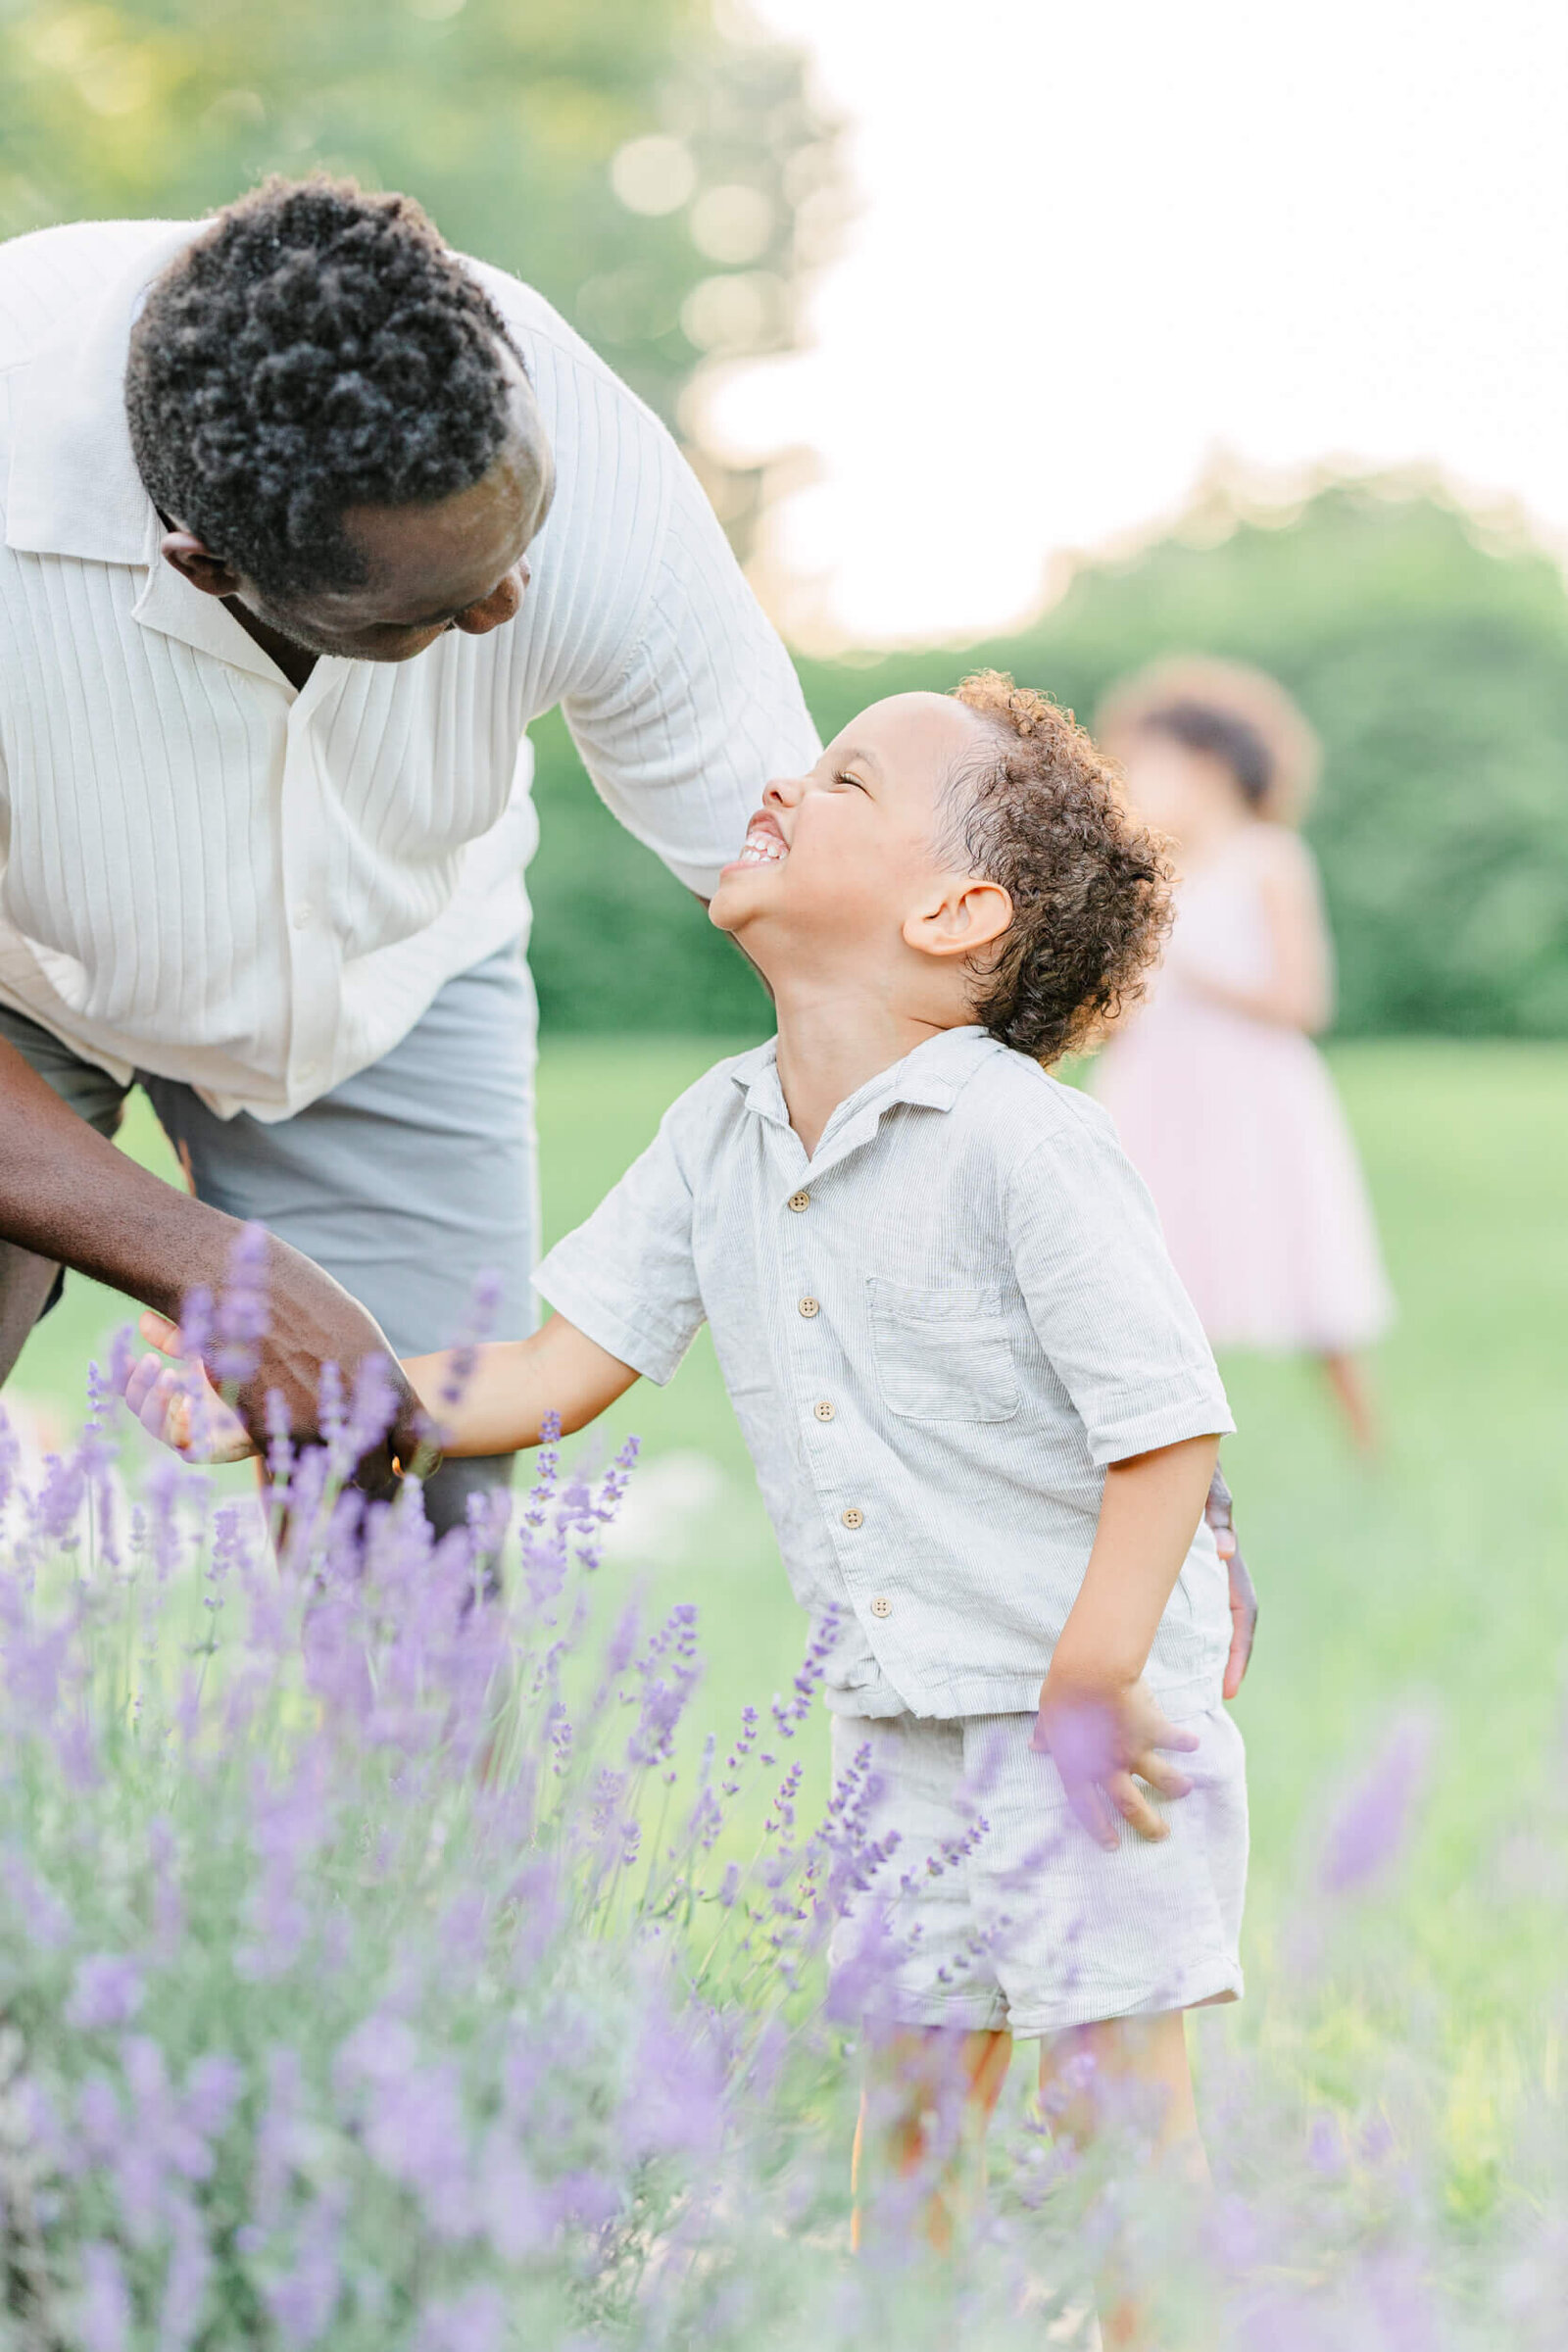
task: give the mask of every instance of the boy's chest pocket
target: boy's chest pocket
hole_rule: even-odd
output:
[[[1019,1409],[1020,1392],[1000,1291],[911,1289],[874,1276],[868,1278],[871,1327],[878,1387],[890,1412],[916,1421],[980,1422],[1009,1420]]]

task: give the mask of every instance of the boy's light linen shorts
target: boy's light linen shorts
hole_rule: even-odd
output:
[[[1050,2034],[1081,2025],[1238,1998],[1244,1987],[1238,1947],[1249,1857],[1244,1741],[1228,1713],[1218,1706],[1182,1724],[1200,1736],[1198,1750],[1171,1758],[1195,1785],[1180,1801],[1152,1798],[1170,1825],[1166,1840],[1147,1843],[1123,1822],[1116,1851],[1101,1849],[1072,1814],[1054,1761],[1030,1749],[1034,1714],[956,1719],[833,1717],[833,1764],[840,1785],[866,1748],[876,1787],[862,1815],[873,1841],[899,1840],[886,1860],[874,1863],[836,1927],[830,1951],[839,2002],[895,2025]]]

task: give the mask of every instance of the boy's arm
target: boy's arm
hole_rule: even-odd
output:
[[[640,1377],[637,1371],[604,1349],[560,1314],[554,1314],[527,1341],[485,1345],[465,1353],[443,1352],[404,1360],[404,1370],[432,1419],[438,1423],[448,1456],[502,1454],[537,1444],[544,1418],[559,1415],[563,1435],[572,1434],[599,1416]]]
[[[1152,1841],[1169,1833],[1134,1781],[1134,1773],[1167,1797],[1182,1796],[1191,1785],[1158,1751],[1192,1749],[1197,1738],[1168,1724],[1144,1688],[1142,1678],[1157,1626],[1173,1592],[1205,1503],[1217,1456],[1218,1437],[1199,1436],[1114,1463],[1107,1468],[1097,1533],[1083,1584],[1054,1652],[1042,1692],[1034,1744],[1054,1755],[1074,1813],[1103,1847],[1115,1848],[1117,1815]]]
[[[597,1417],[640,1377],[557,1313],[526,1342],[490,1344],[468,1351],[445,1351],[406,1360],[404,1369],[430,1417],[439,1425],[447,1454],[483,1455],[508,1452],[537,1444],[543,1419],[556,1413],[564,1434],[571,1434]],[[223,1403],[204,1370],[188,1360],[169,1365],[161,1355],[147,1355],[131,1369],[124,1392],[131,1410],[149,1433],[182,1453],[197,1449],[205,1461],[235,1461],[258,1450],[243,1425]],[[140,1320],[141,1334],[164,1352],[183,1356],[180,1332],[166,1319],[148,1312]]]

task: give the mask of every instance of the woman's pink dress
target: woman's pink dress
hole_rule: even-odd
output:
[[[1213,1345],[1274,1350],[1348,1351],[1375,1340],[1392,1320],[1393,1302],[1358,1157],[1326,1065],[1305,1034],[1230,1009],[1196,985],[1204,974],[1231,987],[1250,988],[1270,979],[1271,944],[1259,886],[1262,861],[1284,850],[1275,828],[1258,825],[1239,832],[1212,862],[1181,886],[1173,934],[1146,1000],[1102,1054],[1091,1082],[1153,1196],[1173,1259]],[[1309,857],[1293,837],[1292,853]]]

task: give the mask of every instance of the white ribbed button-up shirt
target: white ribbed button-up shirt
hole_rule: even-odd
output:
[[[193,589],[160,558],[161,524],[133,465],[122,389],[130,323],[145,287],[202,224],[134,221],[51,228],[0,248],[0,997],[121,1077],[138,1065],[193,1084],[218,1110],[284,1117],[392,1048],[448,979],[527,929],[523,869],[535,842],[527,722],[561,703],[598,791],[619,819],[686,884],[708,895],[771,775],[808,767],[818,747],[788,657],[749,591],[697,482],[664,429],[539,296],[501,271],[471,263],[522,351],[558,462],[556,503],[529,555],[533,577],[516,620],[478,639],[452,631],[401,665],[321,659],[298,693],[220,602]]]
[[[1031,1710],[1090,1557],[1107,1463],[1233,1425],[1211,1351],[1166,1253],[1152,1206],[1101,1107],[971,1026],[932,1039],[837,1106],[809,1162],[788,1119],[771,1044],[714,1067],[670,1108],[654,1143],[585,1224],[555,1247],[535,1276],[544,1298],[602,1347],[658,1383],[668,1379],[706,1317],[797,1597],[820,1624],[831,1611],[837,1628],[826,1670],[828,1705],[845,1714],[956,1716]],[[1230,1636],[1227,1580],[1207,1525],[1200,1525],[1154,1641],[1147,1679],[1175,1716],[1217,1705]]]

